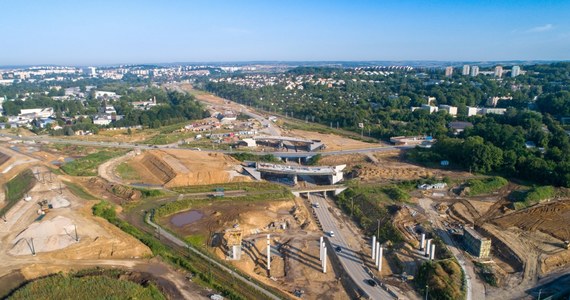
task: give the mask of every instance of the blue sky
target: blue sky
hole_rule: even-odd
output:
[[[246,1],[144,1],[102,1],[5,0],[0,3],[0,65],[38,64],[89,65],[135,63],[277,60],[293,61],[298,60],[473,60],[570,60],[570,1],[484,1],[440,1],[432,0],[356,1],[308,1]]]

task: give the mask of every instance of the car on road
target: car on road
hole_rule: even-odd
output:
[[[339,253],[342,251],[342,247],[341,246],[337,246],[335,249],[336,252]]]
[[[314,203],[313,206],[315,208],[319,208],[320,207],[319,203]]]
[[[372,279],[367,279],[366,282],[367,283],[371,286],[374,287],[377,285],[376,281]]]
[[[331,231],[328,233],[330,237],[334,237],[335,236],[333,231]]]

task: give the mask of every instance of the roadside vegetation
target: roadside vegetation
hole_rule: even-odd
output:
[[[8,299],[75,299],[79,296],[83,299],[139,299],[158,300],[166,298],[153,283],[144,283],[143,285],[127,280],[121,279],[125,273],[119,270],[101,271],[95,270],[93,275],[86,271],[66,275],[62,274],[58,274],[31,281],[15,291]]]
[[[252,153],[244,152],[235,152],[237,153],[232,153],[229,155],[240,161],[250,161],[263,162],[278,163],[282,161],[276,157],[272,154],[258,155]]]
[[[494,287],[498,287],[498,279],[496,275],[493,271],[491,267],[485,264],[475,261],[474,260],[474,264],[477,268],[477,272],[478,274],[484,282]]]
[[[388,240],[396,244],[404,241],[403,236],[393,224],[391,220],[392,214],[398,208],[393,204],[409,199],[409,195],[396,186],[391,186],[357,185],[352,185],[336,197],[336,201],[343,210],[356,221],[359,226],[363,228],[367,235],[376,235],[381,240]]]
[[[36,182],[36,179],[33,173],[29,168],[16,176],[5,184],[5,198],[6,204],[0,211],[0,216],[4,216],[16,203],[24,197],[26,193],[32,189]]]
[[[69,175],[76,176],[97,176],[97,167],[106,161],[118,156],[125,154],[127,152],[124,150],[103,150],[98,152],[93,153],[81,158],[77,159],[65,164],[60,168]]]
[[[447,260],[433,261],[428,261],[423,263],[418,270],[416,278],[416,284],[420,294],[425,295],[427,285],[428,291],[429,299],[439,299],[458,300],[465,299],[465,291],[464,282],[465,276],[461,268],[455,259],[445,259]]]
[[[284,186],[275,183],[260,181],[256,181],[252,182],[236,182],[216,184],[179,187],[172,188],[175,192],[184,194],[199,193],[214,192],[218,188],[222,188],[226,191],[242,190],[247,192],[268,191],[277,191],[280,193],[287,192],[288,188]]]
[[[507,185],[508,181],[504,178],[497,176],[493,177],[472,179],[467,180],[465,184],[466,189],[468,188],[465,195],[471,196],[475,196],[484,194],[488,194],[494,192]]]

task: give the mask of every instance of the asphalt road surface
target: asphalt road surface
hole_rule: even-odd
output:
[[[356,284],[368,295],[370,299],[392,299],[394,298],[379,286],[372,287],[365,281],[371,278],[361,258],[349,245],[344,238],[339,225],[339,221],[334,217],[327,199],[318,194],[309,194],[309,200],[313,208],[317,202],[320,207],[314,209],[317,216],[321,224],[325,234],[334,248],[341,247],[342,251],[338,252],[333,249],[338,257],[343,267]],[[334,232],[334,236],[330,236],[330,231]]]

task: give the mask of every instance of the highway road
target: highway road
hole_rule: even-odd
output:
[[[334,248],[341,247],[341,251],[337,252],[333,248],[341,263],[348,274],[360,288],[367,294],[370,299],[394,299],[390,294],[378,286],[372,287],[365,281],[371,278],[361,258],[351,247],[346,241],[340,228],[339,222],[333,215],[329,200],[325,199],[322,195],[316,194],[309,194],[309,200],[313,207],[319,202],[319,207],[314,209],[318,219],[322,226],[322,228]],[[332,231],[334,232],[334,236],[328,235]]]

